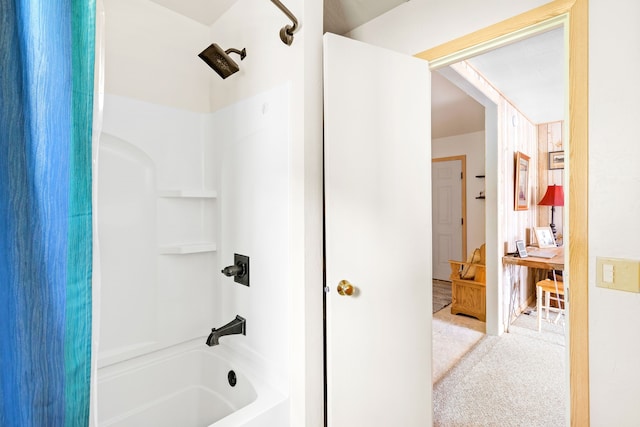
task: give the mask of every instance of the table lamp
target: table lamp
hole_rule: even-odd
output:
[[[564,194],[562,185],[550,185],[547,189],[545,194],[538,204],[542,206],[551,206],[551,220],[550,227],[553,233],[555,240],[556,236],[556,230],[554,222],[554,216],[555,206],[564,206]]]

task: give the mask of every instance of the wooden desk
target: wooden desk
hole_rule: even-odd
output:
[[[529,255],[528,257],[522,258],[511,255],[507,255],[503,257],[503,264],[508,264],[525,266],[530,268],[534,268],[550,270],[564,270],[564,247],[556,247],[558,248],[539,249],[545,251],[551,251],[557,254],[552,258],[541,258]]]
[[[539,249],[546,251],[552,251],[556,253],[553,258],[542,258],[529,255],[528,257],[522,258],[512,255],[507,255],[503,257],[503,264],[511,267],[522,266],[529,268],[549,270],[564,270],[564,247],[556,247],[558,248]],[[515,303],[514,298],[518,297],[520,287],[516,288],[517,283],[514,272],[510,272],[511,281],[509,307],[509,316],[506,329],[508,333],[515,310]]]

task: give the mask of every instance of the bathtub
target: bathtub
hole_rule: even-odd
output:
[[[288,426],[289,410],[288,399],[280,392],[256,375],[249,358],[240,355],[223,344],[210,348],[204,345],[203,339],[98,369],[97,390],[97,414],[99,427],[208,427],[271,427]],[[230,371],[235,378],[235,385],[231,387],[229,379]]]

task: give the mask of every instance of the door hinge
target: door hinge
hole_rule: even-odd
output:
[[[461,218],[461,225],[464,225],[464,218]]]
[[[464,180],[463,176],[463,172],[462,171],[460,176],[462,181],[463,178]]]

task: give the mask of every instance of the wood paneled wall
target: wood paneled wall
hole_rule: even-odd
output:
[[[564,151],[563,138],[563,121],[548,123],[538,125],[538,185],[536,197],[536,203],[541,200],[544,195],[548,185],[564,185],[564,169],[549,170],[548,159],[548,152]],[[563,227],[563,217],[564,213],[562,207],[556,207],[554,217],[554,223],[556,226],[558,243],[562,243]],[[545,226],[549,225],[551,221],[551,208],[547,206],[538,206],[538,226]]]
[[[515,240],[524,240],[527,244],[531,242],[531,235],[533,228],[537,225],[536,192],[538,185],[537,168],[538,162],[538,150],[537,127],[506,99],[501,97],[498,107],[499,125],[498,132],[504,156],[501,174],[504,178],[504,189],[505,193],[500,206],[504,214],[505,219],[501,224],[509,252],[515,251]],[[510,289],[511,282],[516,283],[517,291],[512,291],[517,297],[514,309],[518,312],[525,308],[535,295],[534,282],[529,276],[526,268],[517,268],[503,270],[503,286],[504,320],[508,320]],[[518,211],[514,210],[515,198],[515,156],[518,151],[523,153],[530,157],[529,168],[529,209],[525,211]],[[515,278],[511,278],[511,274],[516,274]]]
[[[538,210],[536,206],[537,201],[539,152],[538,145],[538,128],[479,73],[468,63],[464,61],[450,66],[497,105],[498,117],[498,131],[499,167],[497,180],[498,188],[494,190],[487,187],[486,191],[497,191],[499,223],[504,241],[505,251],[515,252],[515,240],[525,240],[528,244],[531,240],[530,236],[538,222]],[[526,268],[515,268],[511,269],[503,269],[503,282],[502,297],[505,327],[509,311],[511,272],[516,275],[514,283],[518,286],[516,307],[520,312],[535,295],[533,280],[528,278]],[[515,198],[515,155],[519,151],[530,157],[529,189],[530,207],[528,211],[518,211],[514,210]]]

